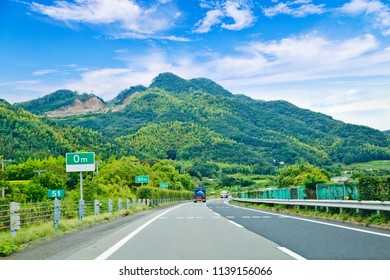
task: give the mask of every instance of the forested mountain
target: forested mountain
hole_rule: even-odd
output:
[[[267,167],[283,162],[288,164],[309,162],[313,164],[324,165],[334,162],[342,162],[347,163],[380,159],[390,159],[389,139],[383,132],[367,127],[347,124],[322,114],[299,108],[285,101],[264,101],[254,100],[246,96],[233,94],[214,82],[204,78],[185,80],[171,73],[164,73],[157,76],[149,87],[138,86],[122,91],[113,101],[105,103],[124,107],[120,110],[110,110],[95,114],[46,120],[29,114],[33,124],[49,128],[59,134],[64,127],[78,131],[88,131],[92,136],[74,137],[75,144],[68,142],[72,148],[100,152],[103,158],[112,155],[119,157],[133,155],[139,158],[164,158],[184,160],[198,159],[206,161],[247,164],[251,165],[256,164]],[[42,100],[46,100],[46,108],[58,108],[59,101],[45,96]],[[1,132],[1,140],[13,132],[10,123],[2,124],[6,129]],[[13,110],[14,114],[28,114],[14,106],[1,106],[8,110]],[[20,123],[15,115],[15,124],[29,127],[28,123]],[[27,128],[25,135],[31,134]],[[63,152],[64,148],[59,148],[58,152]],[[24,149],[29,149],[27,142]],[[25,109],[31,108],[23,105]],[[85,146],[81,147],[84,140]]]
[[[113,145],[100,133],[87,128],[83,128],[78,126],[62,125],[57,124],[52,121],[45,118],[41,118],[29,112],[0,100],[0,155],[17,162],[21,162],[29,158],[44,158],[50,156],[65,155],[66,152],[87,150],[98,151],[105,154],[114,153],[119,145]]]

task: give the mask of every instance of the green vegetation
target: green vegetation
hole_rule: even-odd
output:
[[[98,132],[89,129],[76,126],[64,125],[58,125],[46,118],[41,118],[27,111],[0,101],[0,155],[7,159],[12,159],[17,162],[23,162],[29,158],[37,158],[42,159],[51,156],[65,155],[67,151],[79,151],[88,150],[97,151],[106,155],[113,153],[118,149],[118,145],[114,145],[110,142]]]
[[[194,186],[201,184],[206,186],[210,190],[216,190],[217,195],[223,188],[232,192],[248,189],[255,189],[272,186],[277,184],[281,187],[305,184],[309,186],[318,182],[328,181],[328,173],[324,170],[309,164],[301,165],[294,165],[279,169],[276,175],[255,175],[256,169],[249,165],[204,162],[198,159],[192,162],[168,160],[140,160],[135,157],[124,157],[118,160],[113,157],[99,164],[99,174],[86,173],[84,184],[84,199],[90,201],[97,199],[102,201],[108,198],[129,198],[152,199],[177,198],[191,199]],[[30,159],[23,163],[10,165],[2,175],[13,180],[6,182],[6,200],[0,200],[0,205],[10,201],[25,202],[47,201],[47,189],[66,189],[65,203],[69,201],[75,201],[79,200],[78,181],[78,174],[65,172],[65,159],[60,156],[56,158],[50,157],[42,160],[36,159]],[[53,238],[92,223],[108,220],[133,213],[127,212],[120,214],[106,214],[84,218],[82,224],[74,218],[77,214],[75,210],[64,208],[59,229],[54,230],[51,222],[27,228],[22,227],[15,239],[10,238],[9,232],[0,234],[0,255],[6,255],[25,246],[24,244],[40,239]],[[363,211],[359,214],[347,211],[341,214],[334,212],[314,211],[310,209],[299,209],[282,206],[277,206],[270,208],[266,206],[268,210],[333,219],[358,222],[367,225],[378,224],[389,227],[389,216],[385,213],[378,216],[374,213]],[[374,199],[390,199],[390,178],[372,177],[364,177],[359,179],[359,190],[364,195]],[[150,174],[150,182],[142,187],[135,183],[135,176]],[[169,190],[159,188],[160,182],[168,182]],[[33,170],[47,168],[40,174]]]
[[[140,86],[133,86],[120,92],[117,97],[113,99],[110,103],[112,103],[116,105],[120,105],[124,103],[128,97],[129,98],[132,95],[137,92],[142,92],[146,90],[147,88],[143,86],[139,85]]]
[[[212,162],[263,166],[262,174],[271,174],[281,161],[288,165],[309,163],[318,166],[330,165],[336,163],[344,164],[390,159],[389,138],[385,133],[368,127],[346,124],[328,116],[299,108],[285,101],[259,101],[240,95],[234,95],[212,81],[204,78],[186,80],[170,73],[164,73],[157,76],[149,87],[135,86],[123,91],[107,105],[122,105],[128,97],[132,97],[122,111],[114,110],[104,113],[83,115],[50,120],[40,119],[14,106],[1,104],[1,116],[8,116],[5,122],[1,117],[0,130],[0,143],[4,144],[0,154],[22,161],[30,157],[39,157],[63,155],[65,150],[93,150],[104,159],[110,157],[135,156],[141,159],[154,158],[163,159],[192,160],[199,159]],[[45,97],[17,105],[41,115],[77,98],[87,98],[91,96],[62,90]],[[183,140],[177,137],[179,133],[183,133]],[[172,148],[167,144],[172,141]]]
[[[360,177],[359,180],[358,191],[359,189],[359,200],[371,200],[390,201],[390,177],[381,177],[368,176],[364,177]]]
[[[23,226],[19,231],[16,238],[11,238],[9,232],[0,233],[0,255],[6,255],[21,248],[22,244],[75,230],[91,223],[108,220],[133,213],[140,210],[132,208],[120,214],[105,214],[97,216],[86,216],[82,223],[75,219],[77,211],[72,202],[79,200],[78,173],[65,173],[65,160],[63,156],[41,159],[29,159],[25,162],[17,164],[11,164],[1,173],[2,177],[10,180],[0,181],[0,185],[5,187],[6,198],[0,200],[0,205],[6,205],[11,201],[23,203],[30,202],[46,202],[50,200],[47,196],[48,189],[65,189],[65,198],[61,200],[63,206],[58,230],[53,229],[52,222],[46,222],[28,227]],[[84,172],[83,192],[85,201],[92,201],[96,199],[103,201],[109,198],[115,200],[119,198],[156,199],[171,199],[171,198],[188,200],[192,198],[195,183],[189,174],[182,174],[172,165],[173,161],[165,160],[161,161],[155,160],[141,161],[134,157],[124,157],[120,159],[111,158],[105,162],[101,162],[99,166],[99,173]],[[135,176],[148,174],[151,181],[143,186],[135,183]],[[160,189],[159,186],[161,182],[168,183],[170,189]],[[28,210],[38,213],[38,204],[33,204]],[[34,172],[40,169],[40,173]]]
[[[280,187],[301,184],[315,185],[315,183],[329,181],[329,177],[338,175],[352,163],[390,159],[389,138],[385,133],[366,127],[346,124],[328,116],[299,108],[285,101],[259,101],[240,95],[234,95],[212,81],[204,78],[186,80],[170,73],[164,73],[157,76],[149,87],[137,86],[124,90],[109,104],[120,105],[127,100],[128,104],[121,111],[113,110],[105,113],[50,119],[39,117],[20,108],[21,107],[43,114],[75,98],[89,98],[89,95],[61,90],[42,98],[21,104],[13,105],[0,101],[0,155],[7,159],[13,159],[13,164],[27,162],[29,158],[42,160],[62,156],[67,152],[82,151],[94,151],[107,167],[123,157],[135,157],[141,161],[148,162],[151,168],[156,161],[173,160],[170,164],[181,174],[188,173],[195,184],[203,184],[215,189],[222,186],[248,188],[255,188],[279,185]],[[298,176],[293,174],[282,174],[285,178],[275,179],[280,169],[290,165],[309,166],[320,166],[319,170],[310,168]],[[6,174],[8,180],[29,180],[34,169],[29,168],[30,175],[12,174],[12,168]],[[64,185],[70,190],[76,186],[78,180],[69,175],[70,179],[60,180],[57,184]],[[358,169],[353,172],[355,177],[379,175]],[[50,170],[41,178],[47,180],[46,186],[54,183]],[[93,184],[103,184],[107,183],[97,176]],[[385,176],[388,169],[382,168],[380,176]],[[22,184],[15,183],[17,189],[23,189]],[[135,196],[133,186],[128,184]],[[181,185],[176,182],[175,187]]]
[[[374,170],[379,170],[377,171],[384,170],[390,170],[390,161],[382,160],[384,161],[374,161],[358,163],[351,164],[347,166],[345,166],[346,169],[355,170],[359,170],[357,169],[369,171]]]
[[[90,201],[97,199],[131,198],[142,197],[142,199],[183,197],[192,198],[192,190],[196,185],[189,174],[180,174],[178,170],[172,165],[173,162],[168,160],[158,161],[140,161],[134,157],[124,157],[118,160],[111,158],[106,162],[102,162],[99,166],[99,173],[85,172],[83,185],[84,191],[84,199]],[[79,178],[77,173],[66,173],[65,168],[65,158],[59,155],[57,158],[51,157],[42,160],[36,159],[29,159],[24,163],[9,165],[2,176],[11,182],[6,181],[0,182],[1,186],[5,186],[6,198],[7,201],[23,202],[41,202],[47,200],[47,190],[52,189],[64,189],[66,193],[66,200],[77,201],[79,198]],[[141,175],[150,175],[150,182],[144,185],[144,190],[141,191],[140,185],[135,183],[135,177]],[[166,181],[169,185],[169,190],[159,189],[159,184]],[[39,174],[36,170],[46,170]],[[148,187],[152,190],[145,191]],[[149,196],[144,193],[149,192]]]
[[[304,185],[310,188],[315,188],[316,185],[320,183],[325,183],[330,181],[329,174],[324,170],[309,164],[303,165],[295,165],[289,166],[280,170],[280,174],[278,178],[278,186],[281,188]]]

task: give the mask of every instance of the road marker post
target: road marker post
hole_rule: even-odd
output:
[[[53,217],[54,229],[58,229],[59,219],[60,221],[61,215],[61,201],[56,197],[55,196],[54,203],[54,213]]]
[[[21,223],[20,222],[20,203],[12,202],[10,204],[10,227],[11,235],[12,237],[16,237],[16,233],[20,228]]]

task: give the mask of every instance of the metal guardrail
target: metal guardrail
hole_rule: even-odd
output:
[[[390,201],[363,201],[341,200],[297,200],[275,199],[258,199],[236,198],[232,198],[232,200],[244,202],[262,203],[269,204],[277,204],[288,205],[301,206],[324,207],[331,207],[343,209],[343,208],[347,208],[361,210],[387,211],[390,211]],[[339,211],[342,212],[342,210]]]

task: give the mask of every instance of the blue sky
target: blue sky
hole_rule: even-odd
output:
[[[255,99],[268,100],[286,100],[300,107],[323,113],[345,122],[369,126],[382,130],[390,129],[390,0],[218,0],[83,0],[51,1],[1,0],[0,5],[0,97],[12,103],[34,99],[63,88],[96,94],[107,101],[112,99],[122,90],[137,84],[148,86],[156,75],[162,72],[171,72],[187,79],[201,77],[212,79],[235,94],[245,94]]]

